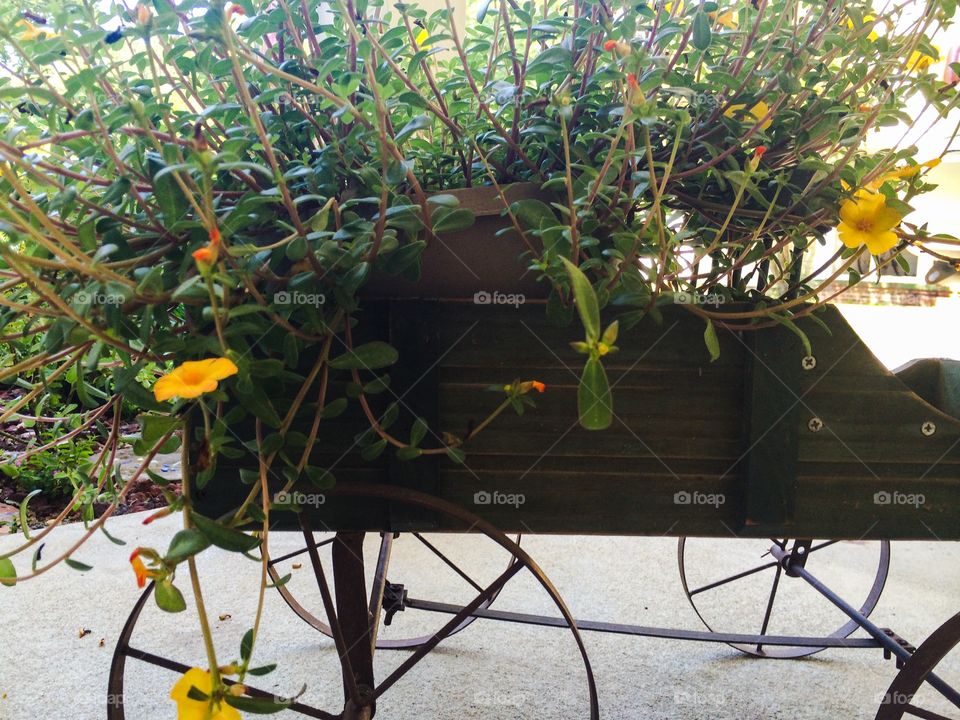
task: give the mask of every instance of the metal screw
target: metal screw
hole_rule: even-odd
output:
[[[934,435],[937,429],[935,424],[931,421],[926,421],[921,428],[923,434],[928,437]]]
[[[819,432],[823,428],[824,424],[822,420],[818,417],[813,417],[808,423],[808,427],[811,431],[815,432]]]
[[[815,357],[811,355],[803,357],[802,366],[804,370],[811,370],[816,367],[817,361]]]

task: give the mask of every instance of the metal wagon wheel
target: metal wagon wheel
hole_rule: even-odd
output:
[[[737,601],[744,601],[743,583],[753,583],[753,589],[761,588],[761,606],[757,613],[759,641],[755,644],[727,643],[732,647],[748,655],[766,658],[790,659],[808,656],[822,651],[826,647],[814,645],[764,645],[762,636],[773,634],[802,636],[810,635],[809,629],[771,632],[771,623],[776,613],[777,598],[790,609],[790,617],[800,622],[809,621],[811,617],[798,611],[798,593],[809,592],[805,585],[786,575],[781,565],[770,553],[771,543],[789,553],[798,544],[809,542],[808,563],[828,565],[832,551],[855,544],[835,540],[809,541],[785,539],[759,540],[736,540],[743,547],[756,547],[757,553],[748,552],[742,563],[720,573],[721,577],[700,583],[703,572],[692,572],[693,553],[687,545],[697,539],[681,537],[678,548],[678,559],[681,581],[688,600],[702,622],[711,631],[721,631],[730,629],[722,626],[726,620],[717,609],[711,608],[707,599],[711,593],[738,592]],[[876,573],[872,571],[872,564],[865,568],[873,576],[859,609],[867,617],[875,608],[886,582],[890,560],[890,544],[887,540],[874,543],[855,543],[859,546],[879,546]],[[859,628],[855,621],[849,621],[820,635],[825,638],[847,638]],[[857,597],[864,597],[864,583],[857,583]],[[721,609],[729,609],[725,603]]]
[[[462,581],[477,591],[482,589],[470,574],[439,548],[436,543],[426,539],[420,532],[409,532],[400,534],[382,533],[373,580],[374,585],[383,583],[381,591],[385,593],[386,600],[385,604],[386,622],[391,622],[393,612],[402,609],[402,598],[408,586],[404,584],[396,584],[391,581],[406,579],[390,575],[391,561],[397,551],[397,545],[405,540],[417,541],[434,555]],[[305,599],[299,598],[289,582],[277,585],[277,590],[294,613],[312,627],[327,637],[333,637],[329,624],[304,606]],[[299,549],[268,560],[268,572],[275,585],[284,575],[284,564],[304,555],[312,548],[319,549],[332,543],[334,535],[319,541],[313,531],[307,531],[304,535],[305,545]],[[377,633],[376,649],[416,649],[430,640],[431,635],[415,634],[386,638]],[[449,635],[459,633],[478,619],[473,615],[464,619]],[[479,606],[478,610],[487,610],[501,593],[498,589],[490,598]],[[517,534],[514,541],[519,547],[522,537]],[[508,568],[517,560],[512,555],[508,562]]]
[[[875,720],[900,720],[905,717],[927,720],[957,720],[960,715],[960,661],[956,662],[950,673],[949,680],[954,681],[952,686],[945,675],[938,675],[934,671],[944,665],[943,661],[954,648],[960,646],[960,614],[957,614],[927,638],[907,661],[890,686],[881,703]]]
[[[332,543],[332,561],[326,572],[316,545],[309,542],[311,534],[308,514],[300,515],[309,556],[322,597],[330,632],[337,650],[344,695],[342,710],[329,711],[299,701],[289,705],[288,711],[307,717],[329,720],[368,720],[375,716],[378,699],[444,640],[462,628],[463,623],[500,592],[507,583],[526,568],[556,606],[572,635],[586,674],[589,712],[573,715],[598,720],[599,714],[596,686],[586,649],[573,617],[557,590],[529,554],[516,543],[489,523],[456,505],[417,491],[382,485],[347,486],[342,484],[326,494],[331,497],[350,497],[368,501],[382,500],[428,510],[445,517],[477,537],[484,536],[505,550],[512,558],[505,571],[485,586],[448,621],[419,645],[384,679],[376,681],[373,671],[373,659],[377,644],[376,637],[384,602],[385,575],[378,570],[387,566],[378,561],[372,593],[367,594],[362,548],[364,532],[338,533]],[[184,673],[191,667],[187,662],[135,647],[131,643],[139,618],[151,594],[151,585],[136,603],[119,637],[109,674],[107,720],[127,720],[124,689],[127,660],[132,659],[177,673]],[[274,693],[245,684],[248,696],[275,697]],[[333,586],[326,580],[333,577]]]

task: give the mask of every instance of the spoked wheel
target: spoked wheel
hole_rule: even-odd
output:
[[[427,494],[401,488],[376,485],[353,486],[341,485],[327,492],[328,497],[353,498],[365,501],[384,501],[428,510],[449,520],[444,525],[468,531],[479,541],[485,537],[511,557],[505,570],[492,580],[470,586],[471,599],[450,617],[431,614],[439,628],[419,638],[414,649],[381,680],[374,677],[373,663],[381,614],[384,610],[387,562],[382,558],[392,550],[392,535],[381,543],[371,588],[364,577],[363,532],[338,532],[329,543],[330,561],[325,564],[320,543],[307,541],[307,555],[321,597],[325,623],[337,652],[339,676],[343,685],[342,699],[321,703],[339,709],[329,710],[299,701],[289,705],[288,713],[330,720],[368,720],[376,714],[377,704],[384,693],[416,667],[440,643],[465,626],[479,609],[487,607],[509,581],[526,569],[558,609],[572,635],[586,674],[588,711],[570,712],[566,716],[599,719],[596,685],[585,647],[572,615],[556,589],[532,558],[514,541],[487,522],[457,506]],[[118,640],[108,681],[108,720],[126,720],[129,695],[125,695],[129,659],[178,673],[185,673],[196,659],[185,659],[136,647],[132,643],[138,622],[153,589],[149,587],[135,606]],[[246,684],[248,696],[272,697],[276,694]],[[312,537],[309,515],[299,516],[305,537]],[[149,629],[137,634],[150,639]],[[132,712],[128,720],[142,720]],[[147,714],[155,716],[155,707]]]
[[[960,614],[957,614],[931,635],[906,662],[890,686],[882,701],[875,720],[900,720],[904,718],[921,718],[925,720],[958,720],[960,716]]]
[[[394,614],[404,609],[403,602],[407,592],[416,592],[415,587],[410,581],[423,580],[427,572],[448,572],[464,584],[464,589],[482,590],[481,586],[472,576],[474,569],[452,559],[450,550],[444,548],[440,538],[427,538],[417,531],[401,534],[381,533],[374,574],[370,588],[371,600],[383,594],[384,598],[382,617],[385,625],[391,625]],[[295,580],[279,584],[277,589],[290,608],[309,625],[328,637],[333,637],[315,587],[311,589],[310,602],[300,594],[302,589]],[[303,565],[304,556],[313,548],[320,552],[329,547],[336,537],[333,533],[326,533],[320,539],[311,529],[303,532],[303,547],[269,559],[268,572],[275,585],[286,575],[294,575]],[[391,633],[387,627],[380,627],[376,635],[376,649],[416,649],[430,640],[431,634],[404,633],[401,628]],[[471,616],[464,619],[449,635],[457,634],[478,619]],[[500,594],[498,590],[477,609],[487,610]],[[397,568],[396,557],[404,555],[420,565],[406,562],[404,567]],[[424,553],[431,555],[434,562],[429,568],[424,567]],[[508,560],[508,567],[517,561],[512,554]],[[307,605],[317,608],[318,615],[307,609]],[[520,546],[521,536],[517,535],[513,542]]]
[[[731,647],[751,656],[770,658],[797,658],[812,655],[826,648],[821,645],[764,645],[763,636],[778,635],[802,638],[846,638],[859,628],[851,619],[840,626],[836,611],[804,582],[788,576],[769,550],[775,545],[790,552],[796,544],[804,541],[787,539],[722,541],[723,551],[719,541],[694,538],[680,538],[678,550],[679,571],[685,594],[704,625],[713,632],[757,633],[758,643],[730,643]],[[854,542],[815,540],[809,545],[807,566],[817,568],[818,575],[830,577],[829,585],[854,602],[865,597],[858,609],[868,617],[877,604],[887,578],[890,559],[890,542]]]

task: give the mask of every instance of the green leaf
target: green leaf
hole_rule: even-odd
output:
[[[525,199],[511,203],[509,210],[525,228],[532,230],[538,230],[542,227],[552,227],[558,224],[558,220],[552,208],[544,202],[534,199]]]
[[[174,613],[183,612],[186,608],[185,600],[181,592],[173,584],[169,579],[163,579],[155,584],[154,589],[154,596],[157,606],[161,609],[167,612]]]
[[[258,547],[261,542],[260,538],[254,536],[226,526],[191,510],[190,516],[197,529],[214,545],[228,551],[239,552],[248,552]]]
[[[312,485],[321,489],[328,489],[333,487],[336,483],[334,475],[328,470],[314,466],[307,465],[304,469],[304,473]]]
[[[29,527],[27,520],[27,507],[31,498],[35,496],[41,492],[40,487],[30,492],[21,502],[19,506],[19,522],[21,531],[26,539],[30,539]]]
[[[401,143],[411,135],[420,130],[425,129],[431,126],[432,122],[430,117],[426,115],[418,115],[412,119],[394,135],[394,142],[398,144]]]
[[[65,557],[64,561],[67,566],[73,569],[81,572],[85,572],[93,569],[92,566],[86,564],[75,560],[69,557]]]
[[[283,711],[292,704],[292,700],[279,701],[268,698],[255,698],[243,696],[239,697],[230,695],[226,695],[224,699],[227,704],[237,709],[248,713],[257,714],[274,714]]]
[[[241,641],[241,647],[240,649],[241,657],[244,662],[248,662],[252,654],[254,643],[254,631],[251,627],[244,635]]]
[[[578,390],[578,412],[581,426],[588,430],[602,430],[608,428],[612,422],[612,396],[606,373],[600,361],[595,358],[589,358],[585,365]]]
[[[379,341],[374,341],[357,347],[345,354],[332,359],[329,364],[332,369],[378,369],[390,366],[397,362],[398,356],[397,350],[387,343]]]
[[[575,301],[586,335],[587,341],[591,344],[596,343],[600,336],[600,328],[599,305],[595,291],[587,278],[580,269],[566,258],[560,257],[570,279]]]
[[[720,347],[718,338],[712,320],[708,318],[706,321],[706,327],[704,333],[704,341],[711,357],[711,362],[716,361],[720,356]]]
[[[348,407],[348,399],[340,397],[342,398],[337,398],[326,404],[321,413],[322,419],[332,419],[337,417],[343,413]]]
[[[404,447],[398,449],[396,455],[399,460],[404,461],[414,460],[422,455],[422,449],[415,447]]]
[[[692,41],[693,46],[700,50],[705,50],[710,46],[712,33],[711,26],[711,22],[708,13],[701,10],[694,16],[693,24]]]
[[[780,315],[772,315],[773,319],[793,332],[800,340],[803,345],[806,355],[813,355],[812,345],[808,337],[792,320]]]
[[[166,560],[175,564],[195,555],[208,547],[210,543],[202,533],[194,529],[185,529],[177,532],[172,539],[167,554]]]
[[[14,566],[12,562],[9,558],[0,558],[0,585],[9,586],[7,587],[14,586],[16,583],[17,574]]]
[[[410,444],[414,446],[419,446],[427,433],[428,427],[427,422],[421,417],[417,417],[411,429]]]
[[[459,199],[454,195],[446,193],[438,193],[427,196],[427,202],[436,205],[446,207],[457,207],[459,204]]]
[[[464,451],[459,448],[449,447],[446,451],[448,458],[452,461],[458,464],[465,464],[466,455]]]
[[[433,213],[432,222],[432,226],[433,232],[437,234],[447,232],[461,231],[474,225],[475,219],[474,213],[468,209],[462,208],[456,208],[440,207]]]
[[[247,670],[248,674],[255,676],[263,676],[268,674],[273,671],[277,668],[277,664],[273,663],[255,668],[250,668]]]

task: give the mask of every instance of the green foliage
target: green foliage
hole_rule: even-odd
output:
[[[49,497],[70,497],[85,484],[84,466],[97,449],[96,441],[89,436],[61,441],[46,451],[31,454],[21,463],[9,463],[3,466],[3,471],[12,476],[20,487],[29,492],[39,490]],[[45,432],[42,436],[44,442],[51,442],[55,436]]]

